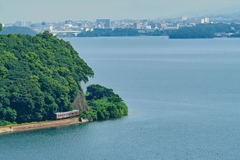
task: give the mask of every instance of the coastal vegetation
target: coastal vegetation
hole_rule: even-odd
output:
[[[66,111],[74,109],[72,104],[81,89],[79,85],[80,82],[87,82],[89,77],[93,77],[94,73],[92,69],[79,57],[77,52],[72,47],[70,43],[63,40],[58,39],[48,32],[47,31],[35,36],[16,34],[0,35],[0,116],[1,124],[8,124],[8,122],[14,123],[15,122],[20,123],[49,120],[52,119],[53,113],[60,111]]]
[[[128,28],[116,28],[115,30],[103,29],[93,31],[81,32],[82,33],[78,34],[78,37],[99,37],[103,36],[107,37],[124,36],[159,36],[166,35],[166,32],[158,30],[155,30],[151,32],[144,32],[142,33],[137,30],[138,29]]]
[[[229,24],[220,23],[214,24],[209,23],[207,24],[197,24],[196,26],[188,27],[180,27],[179,29],[173,30],[161,30],[157,29],[149,31],[145,30],[139,30],[131,28],[116,28],[115,30],[107,29],[97,29],[93,31],[81,32],[83,33],[78,34],[78,37],[92,37],[111,36],[109,37],[116,36],[161,36],[166,35],[173,39],[197,38],[211,38],[225,36],[230,33],[234,35],[231,37],[239,37],[238,35],[238,31],[240,31],[240,25],[235,23]]]
[[[145,29],[123,28],[117,28],[113,30],[110,28],[96,28],[92,31],[83,31],[77,35],[77,37],[105,37],[126,36],[169,36],[169,38],[175,39],[196,38],[204,38],[225,37],[239,37],[240,25],[238,24],[233,23],[229,24],[221,23],[209,23],[207,24],[198,24],[195,26],[181,27],[178,29],[170,30],[172,29],[150,29],[152,30]],[[23,27],[13,26],[11,27],[4,27],[2,28],[2,32],[0,32],[0,34],[18,34],[16,33],[27,35],[35,36],[36,32],[26,27]],[[76,35],[72,33],[66,33],[66,35],[57,34],[57,36],[62,37],[71,37]]]
[[[94,76],[94,72],[78,55],[69,42],[57,38],[47,31],[43,33],[34,36],[19,34],[0,34],[0,126],[12,125],[21,123],[37,122],[41,121],[52,120],[55,112],[63,112],[75,109],[75,102],[77,98],[82,102],[86,101],[85,104],[87,103],[90,107],[84,108],[81,116],[84,118],[89,118],[95,120],[99,120],[119,117],[123,115],[127,115],[128,111],[127,107],[121,98],[110,89],[104,87],[99,85],[91,85],[87,87],[86,97],[84,97],[82,89],[80,85],[81,81],[87,83],[89,78]],[[0,24],[0,31],[2,28]]]
[[[171,32],[169,32],[169,38],[173,38],[177,39],[184,38],[214,38],[215,36],[215,34],[230,33],[235,33],[240,30],[240,25],[238,24],[233,24],[235,23],[229,24],[218,23],[216,24],[197,24],[196,26],[192,27],[184,27],[177,30],[175,30]]]
[[[0,34],[19,34],[28,35],[35,36],[37,33],[29,28],[25,27],[13,26],[9,27],[4,27],[2,28],[2,32],[0,32]]]
[[[2,126],[13,125],[17,123],[12,123],[8,121],[2,120],[0,120],[0,126]]]
[[[78,37],[93,37],[108,36],[138,36],[140,35],[138,31],[136,29],[128,28],[118,28],[114,30],[101,30],[91,31],[83,32],[79,34],[78,33]]]
[[[213,38],[215,33],[210,30],[205,29],[201,27],[195,26],[197,27],[187,27],[181,28],[177,30],[173,31],[170,33],[169,34],[169,38],[181,39],[184,38]]]
[[[86,99],[88,104],[91,108],[90,110],[82,112],[80,115],[80,118],[86,118],[92,120],[101,120],[113,118],[117,118],[128,114],[128,109],[126,105],[123,101],[118,94],[114,93],[112,89],[107,88],[97,84],[94,84],[87,87],[86,95]]]

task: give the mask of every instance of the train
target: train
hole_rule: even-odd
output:
[[[80,115],[80,114],[79,110],[71,110],[73,111],[63,112],[58,112],[54,114],[54,119],[58,120],[63,119],[70,118],[71,117],[75,117],[79,115]]]

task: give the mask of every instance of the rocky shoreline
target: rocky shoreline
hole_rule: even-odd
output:
[[[81,123],[78,118],[70,118],[72,119],[67,119],[51,121],[47,122],[41,122],[26,124],[22,124],[10,126],[6,126],[0,127],[0,134],[7,133],[18,132],[31,130],[47,128],[63,126],[69,125],[82,123],[89,122],[89,120],[87,119],[81,119]]]

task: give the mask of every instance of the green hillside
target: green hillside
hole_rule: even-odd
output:
[[[117,118],[128,114],[128,108],[122,99],[118,94],[114,93],[112,89],[107,88],[97,84],[93,84],[87,87],[86,98],[88,104],[91,108],[90,110],[82,112],[80,116],[80,118],[87,118],[90,120],[103,120],[113,118]]]
[[[21,34],[35,36],[36,34],[36,32],[32,30],[31,29],[26,27],[13,26],[11,27],[4,27],[2,28],[2,32],[0,32],[0,34]]]
[[[79,83],[82,82],[87,82],[89,77],[92,77],[94,74],[93,70],[79,57],[77,52],[72,47],[70,43],[63,40],[58,39],[50,34],[49,32],[44,32],[43,34],[39,34],[33,37],[29,35],[14,34],[0,35],[0,120],[19,123],[26,122],[39,121],[52,119],[52,114],[58,111],[67,111],[73,109],[72,104],[80,90]]]

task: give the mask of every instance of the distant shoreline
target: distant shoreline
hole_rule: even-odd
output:
[[[21,124],[17,125],[7,126],[0,127],[0,134],[4,134],[8,133],[19,132],[32,130],[48,128],[64,126],[75,124],[77,124],[89,122],[89,120],[87,119],[83,119],[82,118],[81,123],[78,118],[70,118],[72,119],[67,119],[51,121],[47,122],[41,122],[26,124]]]
[[[65,37],[59,36],[57,37],[61,39],[68,38],[116,38],[114,37],[118,38],[133,37],[161,37],[161,39],[214,39],[229,38],[240,38],[240,37],[229,37],[225,36],[219,37],[215,36],[217,37],[207,38],[168,38],[170,37],[165,35],[159,36],[147,36],[142,35],[138,36],[100,36],[90,37],[92,36],[86,37],[88,36],[84,37],[72,37],[74,36],[70,37]]]

